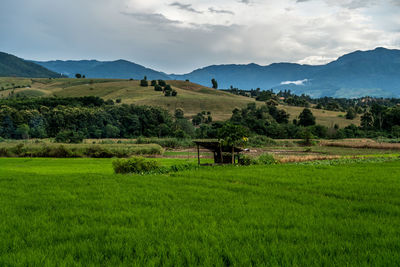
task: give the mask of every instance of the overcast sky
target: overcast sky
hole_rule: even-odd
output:
[[[295,62],[307,64],[320,64],[328,62],[344,54],[352,51],[373,49],[379,46],[391,48],[400,48],[400,0],[190,0],[9,0],[0,0],[0,51],[10,53],[26,59],[43,60],[64,59],[90,59],[107,60],[126,59],[168,73],[184,73],[206,65],[236,63],[241,64],[254,63],[265,65],[276,62]]]

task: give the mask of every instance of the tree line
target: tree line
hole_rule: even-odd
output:
[[[306,108],[292,121],[288,113],[278,107],[274,101],[268,101],[262,105],[251,103],[240,109],[233,109],[231,118],[225,122],[213,121],[211,112],[205,111],[199,113],[189,120],[185,115],[183,110],[178,109],[172,114],[160,107],[142,106],[121,104],[117,105],[111,100],[106,101],[98,97],[90,96],[77,98],[57,98],[6,99],[0,101],[0,137],[7,139],[44,138],[52,137],[61,142],[78,142],[85,138],[133,138],[142,136],[147,137],[207,138],[217,138],[219,129],[228,123],[245,128],[252,135],[261,135],[273,138],[301,138],[309,136],[325,138],[378,137],[376,136],[400,137],[400,106],[389,107],[375,103],[361,115],[361,126],[352,125],[341,129],[337,126],[330,128],[316,124],[316,120],[311,110]]]

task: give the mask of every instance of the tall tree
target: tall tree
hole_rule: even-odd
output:
[[[315,120],[316,120],[313,114],[310,109],[306,108],[301,112],[301,114],[299,116],[299,125],[304,126],[311,126],[316,124]]]
[[[213,78],[211,81],[212,83],[212,88],[217,89],[218,89],[218,85],[217,81]]]

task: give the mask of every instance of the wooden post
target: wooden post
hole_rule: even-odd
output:
[[[222,148],[222,144],[220,142],[220,157],[221,161],[220,164],[223,164],[224,163],[223,160]]]
[[[197,148],[198,162],[199,167],[200,165],[200,155],[199,144],[197,144]]]
[[[236,164],[235,163],[235,158],[234,155],[235,157],[234,152],[234,147],[232,144],[232,165]]]

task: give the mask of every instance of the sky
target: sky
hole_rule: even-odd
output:
[[[400,48],[400,0],[204,0],[32,0],[0,0],[0,50],[26,59],[39,60],[51,60],[86,59],[109,60],[125,59],[167,73],[186,73],[198,68],[216,64],[244,64],[253,63],[264,65],[279,62],[289,62],[305,64],[324,64],[333,60],[344,54],[358,50],[369,50],[377,47]]]

